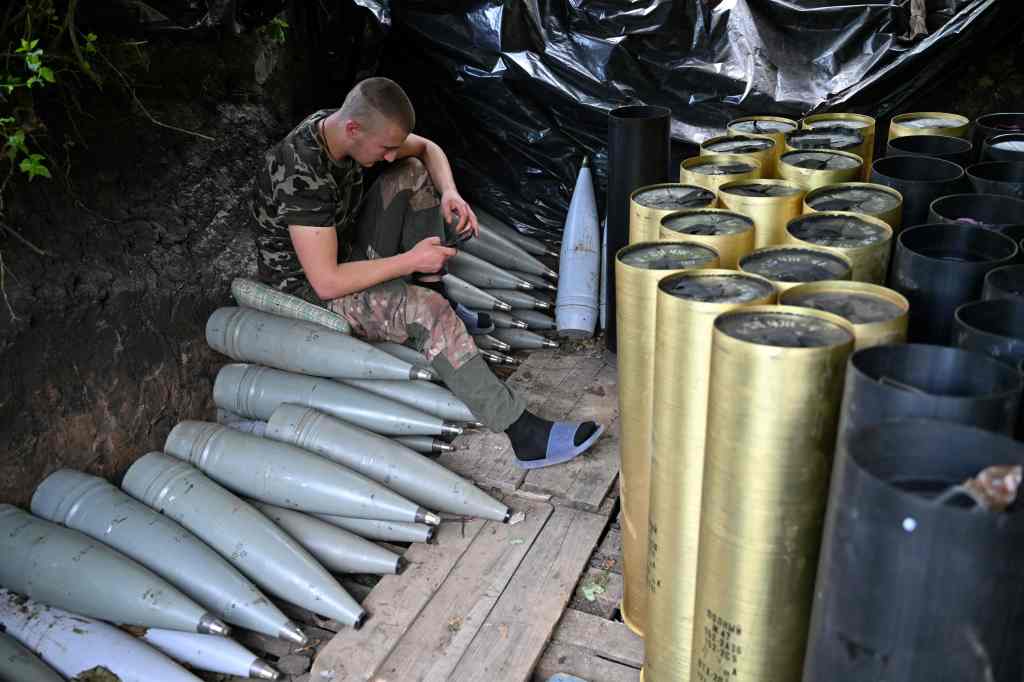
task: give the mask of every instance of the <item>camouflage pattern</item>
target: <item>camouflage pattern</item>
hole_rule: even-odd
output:
[[[290,238],[288,226],[334,227],[338,231],[339,260],[345,260],[351,248],[351,234],[362,196],[363,182],[360,165],[350,157],[336,162],[328,152],[318,124],[333,110],[321,110],[307,117],[280,142],[265,153],[265,165],[257,175],[252,202],[260,279],[274,288],[315,303],[319,301],[305,277]]]
[[[235,278],[230,289],[238,305],[276,315],[315,323],[332,330],[346,334],[350,333],[350,326],[346,320],[339,315],[325,308],[284,292],[272,288],[267,285],[244,278]]]

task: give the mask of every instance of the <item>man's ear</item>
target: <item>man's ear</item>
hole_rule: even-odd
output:
[[[356,136],[363,131],[362,125],[357,121],[349,119],[344,122],[344,129],[346,136],[351,138]]]

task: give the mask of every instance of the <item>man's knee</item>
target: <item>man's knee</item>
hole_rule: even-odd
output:
[[[435,323],[441,321],[447,321],[449,317],[457,318],[448,301],[437,292],[423,287],[411,285],[408,289],[407,300],[414,317],[422,324],[429,328]]]
[[[400,192],[411,192],[409,200],[411,206],[415,211],[438,205],[439,201],[432,180],[426,167],[420,159],[415,157],[407,157],[393,163],[391,167],[381,175],[379,180],[384,206],[387,207]]]

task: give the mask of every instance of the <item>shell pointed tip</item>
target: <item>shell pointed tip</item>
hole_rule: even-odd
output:
[[[359,630],[365,623],[368,617],[368,613],[364,610],[359,613],[359,614],[352,626],[354,630]]]
[[[510,304],[503,302],[499,301],[495,303],[495,308],[500,311],[509,312],[512,310],[512,306]]]
[[[277,680],[280,678],[280,673],[266,662],[261,659],[256,659],[250,666],[249,676],[256,679]]]
[[[545,249],[545,254],[549,256],[557,258],[561,256],[560,251],[557,251],[553,249]]]
[[[278,636],[282,639],[293,642],[300,645],[306,645],[308,642],[308,638],[305,634],[295,623],[289,621],[282,626]]]
[[[524,281],[517,282],[517,288],[524,291],[531,291],[535,289],[534,285],[528,282]]]
[[[584,168],[589,168],[590,166],[590,157],[586,155],[583,158],[581,165],[581,170]]]
[[[527,323],[520,320],[515,320],[511,323],[513,327],[521,329],[528,329],[529,325]]]
[[[403,557],[399,556],[396,560],[395,575],[401,575],[407,568],[409,564],[408,560]]]
[[[436,514],[431,512],[427,512],[424,517],[423,522],[427,525],[432,526],[436,526],[440,524],[441,520],[440,516]]]
[[[447,422],[442,425],[442,433],[447,436],[460,436],[463,432],[463,428],[455,424],[447,423]]]
[[[201,618],[196,631],[201,634],[206,634],[220,636],[228,636],[231,632],[231,628],[227,624],[213,616],[212,614],[206,613]]]
[[[502,522],[507,524],[510,520],[512,515],[512,510],[510,509],[506,509],[506,513],[505,514]]]
[[[543,347],[548,348],[559,348],[559,343],[553,340],[549,339],[545,339],[542,343]]]
[[[434,379],[433,373],[429,370],[417,367],[413,367],[410,373],[410,378],[414,380],[421,380],[430,381]]]

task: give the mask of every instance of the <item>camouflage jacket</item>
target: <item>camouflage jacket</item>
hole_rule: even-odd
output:
[[[338,233],[339,261],[345,260],[351,248],[350,234],[362,196],[363,182],[360,165],[350,157],[336,162],[329,154],[318,123],[333,110],[321,110],[307,117],[280,142],[266,152],[263,166],[257,175],[252,202],[260,279],[271,286],[319,304],[320,300],[312,290],[303,272],[289,234],[289,225],[303,225],[317,227],[335,227]]]

